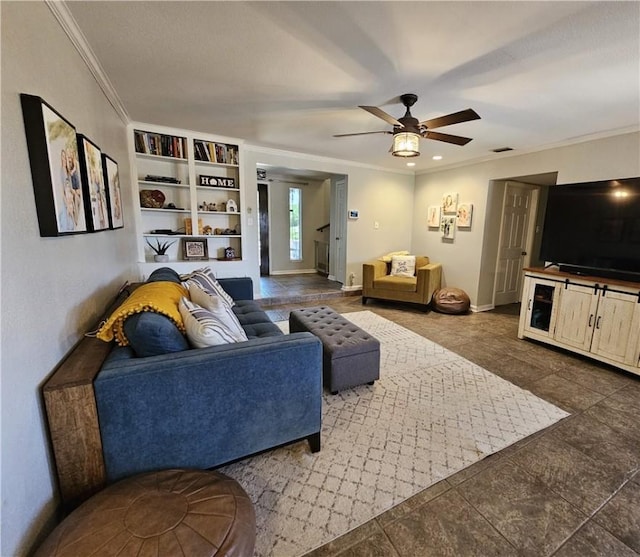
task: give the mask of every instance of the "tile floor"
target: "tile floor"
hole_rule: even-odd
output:
[[[325,277],[319,274],[299,274],[297,275],[280,275],[260,278],[260,300],[264,305],[287,304],[312,300],[318,301],[322,299],[340,297],[347,294],[341,290],[342,285],[338,282],[330,281]]]
[[[337,297],[336,283],[328,285],[314,277],[304,286],[304,277],[275,277],[276,284],[294,298],[304,290],[304,301],[287,302],[283,296],[277,305],[265,306],[273,320],[286,319],[291,308],[327,304],[342,313],[367,309],[433,340],[489,370],[570,412],[572,416],[434,485],[355,530],[310,553],[305,557],[359,557],[496,556],[619,557],[640,555],[640,378],[564,351],[517,338],[519,306],[505,306],[489,312],[455,316],[426,312],[411,306],[372,301],[363,307],[359,296]],[[318,297],[312,300],[314,288]]]

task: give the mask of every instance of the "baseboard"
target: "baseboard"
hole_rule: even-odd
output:
[[[317,274],[317,271],[314,269],[299,269],[295,270],[290,270],[274,271],[270,271],[270,276],[282,275],[303,274]]]
[[[486,304],[488,305],[477,306],[471,305],[470,309],[471,309],[472,312],[480,312],[489,311],[495,309],[495,305],[493,304]]]
[[[344,291],[361,291],[363,287],[361,286],[363,285],[354,285],[350,286],[342,285],[341,290]]]

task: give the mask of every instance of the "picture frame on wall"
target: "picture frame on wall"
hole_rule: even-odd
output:
[[[455,230],[456,216],[442,216],[440,225],[441,237],[447,240],[453,240],[455,237]]]
[[[41,97],[25,94],[20,95],[26,135],[39,230],[42,237],[53,237],[87,232],[84,193],[81,184],[79,164],[79,152],[75,127]]]
[[[78,133],[78,144],[83,191],[85,210],[88,230],[94,232],[109,229],[109,208],[108,193],[105,185],[102,160],[102,154],[99,147],[84,135]]]
[[[469,228],[471,227],[473,208],[473,204],[469,203],[461,203],[458,205],[457,216],[457,227],[462,228]]]
[[[442,198],[442,213],[445,215],[456,215],[457,211],[458,197],[458,193],[445,193]]]
[[[109,156],[103,153],[102,157],[103,177],[107,194],[109,225],[110,229],[116,229],[123,228],[124,224],[123,214],[122,197],[118,167],[117,162]]]
[[[441,211],[441,207],[437,205],[428,207],[427,224],[429,228],[439,228],[440,224]]]
[[[209,260],[208,251],[208,244],[207,239],[195,238],[182,238],[182,252],[184,260]]]

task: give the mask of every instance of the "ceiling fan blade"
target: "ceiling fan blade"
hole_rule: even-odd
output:
[[[420,125],[425,127],[428,129],[433,129],[458,123],[465,122],[481,118],[473,109],[467,109],[462,111],[420,122]]]
[[[473,139],[460,136],[453,135],[436,132],[427,131],[420,135],[425,138],[450,143],[463,146],[470,142]]]
[[[388,131],[373,131],[371,132],[362,132],[356,133],[338,134],[332,136],[334,137],[341,137],[356,136],[360,135],[377,134],[381,133],[386,134],[391,134],[394,132]]]
[[[360,106],[358,107],[365,110],[368,112],[394,126],[402,126],[402,124],[396,119],[379,108],[374,106]]]

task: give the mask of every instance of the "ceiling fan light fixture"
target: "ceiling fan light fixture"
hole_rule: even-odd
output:
[[[420,135],[413,132],[397,132],[393,138],[392,155],[400,157],[414,157],[420,155],[419,147],[420,139]]]

